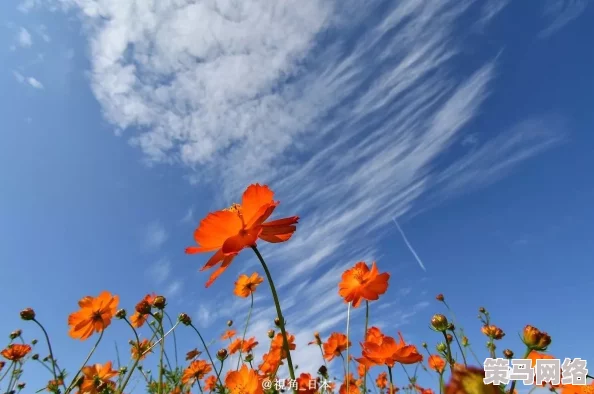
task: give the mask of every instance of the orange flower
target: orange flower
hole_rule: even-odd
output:
[[[494,340],[498,340],[502,339],[505,335],[505,334],[502,330],[502,329],[494,325],[484,325],[481,329],[482,333],[488,337],[494,339]]]
[[[135,308],[135,313],[131,317],[131,323],[133,327],[138,328],[144,325],[149,315],[147,312],[147,309],[150,313],[150,308],[157,294],[153,293],[152,294],[148,294],[137,304]]]
[[[342,280],[339,284],[339,295],[343,297],[346,303],[352,302],[352,307],[357,308],[363,299],[369,301],[378,300],[380,295],[384,294],[387,291],[390,274],[386,273],[379,274],[375,261],[373,261],[371,271],[365,262],[357,262],[354,267],[344,272],[342,276]]]
[[[116,314],[119,298],[106,291],[102,291],[97,297],[86,296],[79,301],[80,310],[69,315],[68,320],[68,324],[70,327],[69,335],[73,338],[82,340],[86,340],[95,332],[100,333],[110,325],[112,319]]]
[[[225,378],[225,385],[229,390],[231,394],[263,394],[263,390],[260,378],[256,372],[243,364],[241,368],[237,371],[230,371]]]
[[[551,355],[543,353],[540,353],[534,350],[532,350],[529,354],[527,358],[531,360],[531,365],[534,369],[536,366],[536,360],[541,359],[553,360],[555,357]],[[551,386],[556,387],[561,387],[561,385],[552,385],[551,383]],[[538,386],[544,387],[546,384],[542,383]],[[533,381],[536,382],[536,376]]]
[[[387,388],[388,382],[387,373],[385,372],[381,372],[376,379],[376,386],[381,390]]]
[[[501,390],[498,385],[484,384],[483,380],[485,376],[483,369],[474,367],[465,367],[461,364],[455,364],[454,372],[446,386],[445,394],[501,394]]]
[[[231,342],[229,346],[228,345],[229,354],[233,354],[239,351],[242,345],[242,339],[240,338],[236,338],[235,340]]]
[[[244,274],[240,275],[238,279],[235,283],[234,294],[240,297],[246,298],[255,292],[257,286],[265,280],[256,273],[254,273],[249,277]]]
[[[196,360],[191,362],[189,366],[185,369],[182,378],[182,384],[188,384],[193,385],[196,381],[204,378],[207,374],[211,372],[212,368],[210,364],[203,360]]]
[[[242,353],[248,353],[252,351],[258,344],[255,337],[252,337],[248,339],[242,342]]]
[[[152,345],[149,341],[148,339],[143,339],[140,343],[132,342],[131,352],[133,359],[143,360],[152,350],[148,350],[150,349]]]
[[[204,388],[205,391],[210,392],[214,391],[216,388],[217,379],[216,376],[212,375],[210,375],[205,379]]]
[[[315,345],[313,344],[320,346],[322,345],[322,341],[319,332],[314,332],[314,341],[309,342],[308,345]]]
[[[112,378],[118,375],[118,371],[112,370],[112,362],[110,361],[103,365],[99,364],[95,364],[91,366],[85,366],[81,371],[83,376],[83,380],[79,389],[79,394],[99,394],[97,387],[99,383],[115,389],[115,382],[111,381]]]
[[[379,328],[373,326],[368,329],[367,334],[366,332],[365,342],[368,342],[380,344],[382,342],[384,335]]]
[[[258,367],[261,374],[266,375],[270,375],[276,372],[278,368],[281,364],[281,356],[280,358],[281,352],[279,351],[272,351],[263,355],[263,361]]]
[[[297,389],[299,393],[304,394],[315,394],[319,387],[319,382],[320,378],[314,379],[312,378],[311,374],[307,373],[301,373],[297,378]]]
[[[193,359],[199,356],[202,353],[197,349],[196,348],[186,353],[186,361],[192,360]]]
[[[428,359],[428,363],[429,367],[430,368],[434,370],[440,374],[444,372],[445,367],[446,363],[445,360],[438,355],[430,355]]]
[[[589,383],[591,384],[585,385],[565,385],[563,386],[561,394],[594,394],[594,381],[593,381]]]
[[[187,247],[185,253],[191,254],[216,251],[203,267],[201,271],[207,270],[217,265],[221,264],[210,277],[206,284],[207,288],[223,273],[240,251],[247,247],[255,246],[258,238],[268,242],[275,243],[284,242],[290,239],[295,230],[299,218],[295,216],[277,220],[265,222],[280,203],[273,200],[274,194],[267,185],[252,184],[244,191],[241,204],[235,204],[227,209],[210,213],[200,223],[194,234],[194,239],[199,246]]]
[[[282,359],[288,358],[283,344],[284,342],[282,333],[277,333],[271,342],[271,352],[275,351],[281,354]],[[286,331],[288,346],[289,344],[289,350],[295,350],[296,346],[294,342],[295,340],[295,336],[290,334]]]
[[[332,361],[335,357],[339,357],[351,344],[347,339],[346,335],[336,332],[332,332],[327,342],[323,343],[324,358],[328,361]]]
[[[25,357],[32,349],[30,345],[24,344],[12,344],[0,352],[3,357],[11,361],[19,361]],[[4,365],[4,362],[1,362],[0,371]]]
[[[232,338],[236,335],[236,331],[234,330],[226,330],[222,336],[221,337],[222,340],[230,339]]]
[[[394,338],[388,336],[384,336],[381,341],[381,343],[365,342],[361,344],[363,358],[357,360],[360,362],[368,366],[373,365],[385,365],[391,367],[393,367],[396,362],[403,364],[413,364],[422,361],[423,358],[414,345],[407,345],[402,337],[401,333],[399,333],[399,337],[400,341],[397,343]]]
[[[343,383],[342,384],[339,389],[339,394],[359,394],[360,390],[359,391],[360,381],[354,378],[351,372],[345,378]],[[348,391],[347,388],[347,381],[348,383]]]

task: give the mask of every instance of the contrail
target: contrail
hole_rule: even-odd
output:
[[[407,246],[417,261],[421,268],[425,271],[426,271],[426,269],[423,263],[411,245],[406,237],[406,236],[396,220],[394,216],[392,219],[394,222],[404,241]]]

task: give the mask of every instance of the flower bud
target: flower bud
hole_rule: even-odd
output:
[[[190,316],[185,313],[182,313],[178,316],[178,320],[183,324],[187,326],[191,325],[192,323]]]
[[[440,331],[442,332],[446,331],[448,326],[448,322],[446,316],[445,316],[441,314],[436,314],[432,317],[431,321],[431,325],[436,331]]]
[[[436,347],[437,351],[441,353],[445,352],[447,348],[447,345],[445,343],[441,342],[436,345]]]
[[[268,330],[267,334],[269,338],[272,338],[270,339],[274,338],[275,335],[275,331],[271,329],[269,330]]]
[[[126,366],[122,366],[119,370],[119,374],[121,375],[125,375],[127,373],[128,369]]]
[[[314,332],[314,337],[316,341],[316,343],[318,346],[322,345],[323,342],[320,336],[319,332]]]
[[[0,371],[2,370],[5,365],[5,362],[0,360]]]
[[[33,354],[31,358],[34,360],[38,360],[39,358],[39,354]]]
[[[144,315],[149,314],[151,311],[151,305],[145,300],[141,300],[135,307],[135,309],[139,314]]]
[[[469,341],[467,337],[465,336],[463,336],[461,342],[462,342],[462,346],[467,347],[469,345]]]
[[[504,349],[503,352],[504,357],[508,359],[512,359],[514,355],[513,351],[509,349]]]
[[[227,322],[227,326],[230,327],[233,325],[233,321],[232,320],[228,320]]]
[[[166,304],[166,298],[163,296],[156,296],[153,301],[152,306],[160,310],[162,310],[165,308]]]
[[[20,313],[21,318],[24,320],[31,320],[35,319],[35,311],[31,308],[24,308]]]
[[[486,313],[486,309],[484,307],[480,307],[479,310],[480,313],[484,314]]]
[[[227,350],[223,348],[224,349],[221,349],[217,352],[216,357],[221,361],[225,360],[227,358],[228,354]]]
[[[18,329],[12,332],[11,332],[9,336],[11,340],[13,340],[17,338],[22,335],[22,330]]]
[[[500,328],[494,325],[484,325],[481,329],[484,335],[485,335],[495,340],[499,340],[503,338],[505,334]]]
[[[280,327],[280,322],[281,322],[279,318],[278,317],[274,319],[274,322],[275,326]]]
[[[447,330],[448,329],[450,331],[455,331],[455,327],[453,323],[449,323],[448,326]]]
[[[253,361],[254,358],[252,354],[250,353],[245,357],[245,361],[249,363]]]
[[[422,346],[423,348],[427,348],[427,346],[428,346],[426,342],[422,342]]]
[[[437,300],[441,302],[445,301],[444,300],[444,295],[440,293],[440,295],[439,293],[436,297],[436,301]]]
[[[453,336],[451,334],[447,334],[446,337],[447,343],[451,343],[453,340]]]
[[[526,325],[524,329],[522,339],[525,345],[532,350],[543,351],[550,345],[551,341],[551,337],[546,333],[541,331],[537,328],[530,325]]]
[[[22,390],[26,387],[26,383],[24,382],[19,383],[17,384],[17,388],[20,390]]]
[[[32,345],[36,345],[38,342],[38,340],[37,339],[33,339],[31,342]]]
[[[126,313],[125,309],[120,309],[116,312],[115,317],[119,319],[123,319],[126,318],[127,313]]]
[[[328,372],[327,367],[324,365],[323,365],[318,369],[318,373],[324,377],[327,376]]]

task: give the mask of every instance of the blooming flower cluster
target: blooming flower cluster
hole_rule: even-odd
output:
[[[246,335],[253,307],[254,294],[266,280],[257,273],[240,275],[235,284],[234,295],[252,300],[241,335],[234,328],[234,323],[230,320],[220,340],[228,343],[215,352],[206,342],[188,314],[180,313],[175,324],[169,316],[166,297],[152,293],[145,295],[135,306],[131,315],[124,309],[119,309],[119,297],[105,290],[96,296],[85,296],[78,303],[79,308],[68,316],[69,336],[83,342],[94,337],[95,343],[88,357],[79,369],[68,373],[58,362],[46,331],[32,307],[21,310],[21,318],[35,324],[44,334],[49,355],[42,359],[36,351],[37,340],[26,342],[20,329],[11,333],[9,345],[0,352],[0,387],[2,392],[15,393],[27,387],[21,378],[30,361],[41,363],[49,373],[45,391],[56,394],[123,394],[135,374],[146,382],[146,391],[152,394],[181,394],[193,391],[238,394],[274,394],[288,390],[305,394],[365,394],[372,388],[381,394],[392,394],[401,390],[408,393],[433,394],[435,390],[447,394],[515,394],[515,381],[508,387],[484,384],[485,373],[461,327],[456,327],[450,308],[442,294],[435,297],[445,308],[446,314],[435,314],[429,323],[440,339],[432,353],[426,343],[417,346],[407,341],[400,332],[383,331],[373,324],[369,312],[369,303],[378,301],[388,290],[390,273],[380,271],[376,263],[357,262],[340,277],[337,291],[349,308],[366,307],[365,326],[358,352],[352,349],[353,336],[346,332],[332,332],[325,340],[317,331],[307,346],[317,346],[320,351],[320,368],[316,371],[297,372],[292,360],[292,353],[299,350],[294,334],[288,331],[274,283],[264,259],[257,247],[257,242],[281,243],[290,240],[297,228],[299,216],[269,220],[279,203],[273,200],[274,193],[266,186],[255,184],[249,186],[243,194],[241,203],[209,214],[200,223],[193,235],[197,245],[186,248],[186,254],[213,253],[201,270],[215,269],[206,283],[207,288],[223,274],[238,254],[247,249],[252,249],[262,266],[272,297],[277,316],[267,334],[267,344]],[[129,326],[133,339],[129,340],[130,362],[128,366],[114,367],[112,360],[93,364],[88,362],[115,318]],[[201,341],[201,347],[186,352],[185,366],[172,368],[164,345],[181,325],[193,330]],[[536,360],[554,358],[547,351],[552,339],[547,333],[529,325],[523,329],[522,338],[525,348],[525,356],[535,364]],[[480,308],[481,331],[487,339],[487,349],[492,359],[497,357],[497,345],[505,336],[503,330],[492,322],[489,312],[484,308]],[[594,384],[591,380],[585,385],[550,385],[549,390],[565,394],[594,394]],[[433,387],[422,387],[418,383],[416,372],[419,368],[435,373],[436,383]],[[397,384],[395,374],[398,363],[402,366],[415,366],[415,371]],[[287,366],[290,384],[283,386],[268,384],[279,379],[280,366]],[[330,363],[342,364],[343,376],[339,379],[331,379],[329,368]],[[148,326],[152,334],[147,338],[141,338],[139,328]],[[266,349],[260,360],[255,360],[254,351],[257,347]],[[148,358],[159,367],[153,372],[145,368]],[[509,360],[515,355],[510,349],[504,349],[501,354]],[[238,354],[238,365],[231,364],[228,356]],[[478,365],[469,363],[471,354]]]

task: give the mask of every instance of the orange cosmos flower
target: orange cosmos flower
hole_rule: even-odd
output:
[[[148,354],[148,353],[152,352],[152,349],[149,351],[152,345],[149,341],[148,339],[143,339],[139,344],[133,341],[131,347],[131,352],[133,359],[137,360],[135,359],[141,360],[145,359]]]
[[[228,345],[229,354],[233,354],[239,351],[242,345],[242,339],[240,338],[236,338],[235,340],[231,342],[229,346]]]
[[[249,277],[244,274],[240,275],[238,279],[235,283],[234,294],[242,298],[246,298],[255,292],[257,286],[265,280],[256,273],[254,273]]]
[[[320,378],[318,377],[315,379],[312,378],[311,374],[307,373],[301,373],[297,378],[297,392],[304,394],[315,394],[319,388],[319,384]]]
[[[206,218],[202,220],[194,233],[194,238],[199,246],[187,247],[185,253],[191,254],[216,251],[203,267],[201,271],[209,269],[217,265],[221,264],[210,277],[206,284],[207,288],[223,273],[240,251],[247,247],[255,246],[258,238],[273,243],[285,242],[290,239],[295,230],[299,218],[295,216],[277,220],[265,222],[280,203],[273,200],[274,194],[267,185],[252,184],[244,191],[241,204],[235,204],[228,209],[209,213]]]
[[[151,310],[151,306],[153,302],[157,295],[154,293],[148,294],[135,306],[135,313],[131,317],[131,323],[133,327],[138,328],[144,325],[148,317]]]
[[[258,344],[255,337],[252,337],[242,342],[242,352],[244,353],[248,353],[252,351]]]
[[[98,297],[86,296],[79,301],[80,310],[69,315],[68,320],[68,324],[70,327],[69,335],[73,338],[82,340],[86,340],[95,332],[100,333],[110,325],[112,319],[116,314],[119,298],[104,290]]]
[[[387,291],[390,274],[386,273],[379,274],[375,261],[373,261],[371,271],[365,262],[357,262],[354,267],[344,272],[342,276],[342,280],[339,284],[339,295],[344,298],[345,303],[352,302],[352,307],[357,308],[363,299],[370,301],[379,299],[379,296],[383,294]]]
[[[455,364],[454,368],[454,372],[446,386],[445,394],[501,394],[501,389],[499,386],[490,384],[484,384],[483,380],[485,376],[483,369],[475,367],[466,367],[462,364]]]
[[[210,375],[205,379],[204,388],[205,391],[210,392],[214,391],[216,388],[217,380],[216,376],[212,375]]]
[[[438,355],[430,355],[428,359],[428,363],[429,367],[430,368],[434,370],[440,374],[444,372],[445,367],[446,363],[445,360]]]
[[[534,350],[532,350],[529,354],[527,358],[531,360],[531,365],[534,369],[536,366],[536,360],[541,359],[551,359],[549,360],[555,359],[555,357],[551,355],[543,353],[538,352]],[[555,385],[549,384],[550,386],[555,387],[560,387],[563,385]],[[539,386],[543,387],[547,384],[541,383]],[[536,376],[533,381],[536,382]]]
[[[13,361],[19,361],[25,357],[32,349],[30,345],[24,344],[12,344],[0,352],[1,355],[8,360]],[[4,365],[4,362],[1,362],[0,371]]]
[[[282,364],[281,359],[281,351],[272,351],[272,349],[269,353],[265,353],[262,357],[263,361],[258,367],[260,373],[264,375],[270,375],[276,372],[279,366]]]
[[[387,388],[388,382],[387,373],[385,372],[381,372],[376,379],[376,385],[378,388],[378,389],[382,390]]]
[[[336,332],[332,332],[327,342],[323,343],[324,358],[328,361],[332,361],[335,357],[339,357],[351,344],[347,339],[346,335]]]
[[[210,364],[203,360],[196,360],[191,362],[189,366],[185,369],[182,378],[182,383],[186,384],[190,383],[192,385],[198,380],[203,379],[207,374],[211,372],[212,368]]]
[[[202,353],[197,349],[196,348],[186,353],[186,361],[192,360],[193,359],[199,356]]]
[[[494,340],[498,340],[502,339],[505,335],[505,334],[502,329],[494,325],[484,325],[481,329],[482,333],[488,337],[494,339]]]
[[[115,390],[115,382],[111,381],[112,378],[118,375],[118,371],[112,370],[112,362],[110,361],[103,365],[97,364],[90,366],[85,366],[81,371],[83,376],[83,380],[79,389],[79,394],[100,394],[96,387],[100,384],[103,384]]]
[[[263,394],[263,390],[260,378],[256,372],[243,364],[240,370],[236,371],[230,371],[225,378],[225,385],[229,390],[231,394]]]
[[[561,394],[594,394],[594,381],[593,381],[589,383],[591,384],[583,385],[565,385],[563,386]]]
[[[391,367],[393,367],[396,362],[403,364],[413,364],[422,361],[423,358],[414,345],[408,345],[405,343],[401,333],[398,333],[400,341],[396,342],[394,338],[388,336],[384,336],[380,343],[368,342],[361,343],[363,359],[356,360],[368,366],[373,365],[385,365]]]
[[[232,338],[236,335],[236,331],[234,330],[226,330],[222,336],[221,337],[222,340],[230,339]]]
[[[360,390],[359,389],[360,384],[360,380],[354,378],[352,373],[349,373],[345,378],[339,389],[339,394],[359,394]],[[348,391],[347,388],[347,381],[348,383]]]
[[[277,333],[275,337],[271,340],[271,352],[275,351],[281,354],[282,359],[288,358],[283,344],[284,342],[282,333]],[[295,340],[295,336],[286,332],[289,350],[295,350],[296,346],[294,342]]]

